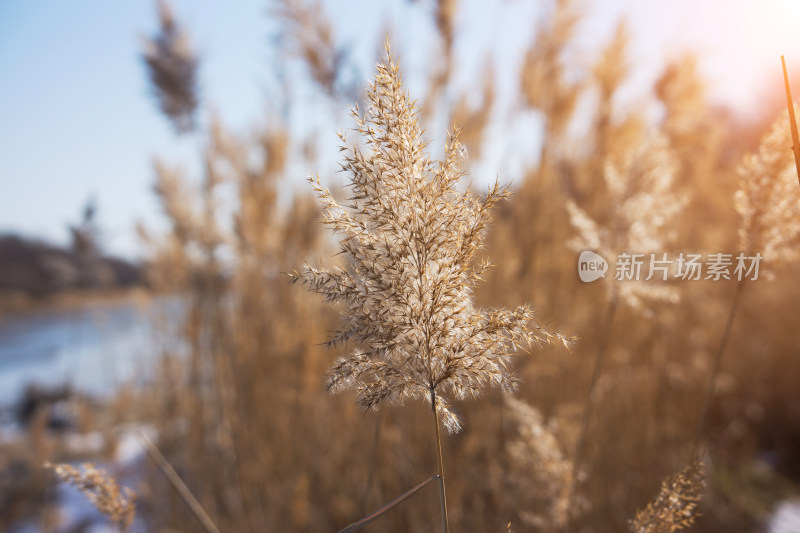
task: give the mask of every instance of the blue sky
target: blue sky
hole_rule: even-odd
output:
[[[96,197],[107,250],[134,258],[140,251],[133,227],[137,219],[159,228],[159,211],[152,192],[152,157],[158,155],[191,168],[197,152],[197,139],[177,139],[154,105],[140,58],[140,38],[155,29],[155,9],[152,1],[112,2],[105,0],[3,0],[0,4],[0,231],[11,230],[57,242],[66,241],[66,223],[74,221],[88,197]],[[714,99],[747,113],[757,109],[767,84],[781,84],[779,54],[786,54],[790,69],[800,70],[800,0],[675,0],[670,2],[643,0],[584,0],[589,15],[581,27],[580,47],[587,61],[606,39],[619,15],[627,15],[634,35],[632,95],[652,81],[666,58],[688,49],[697,50]],[[269,17],[267,0],[225,2],[174,0],[178,20],[190,31],[193,43],[202,56],[201,85],[204,106],[216,109],[230,127],[243,131],[263,120],[273,94],[269,37],[276,29]],[[406,79],[424,78],[428,63],[432,1],[340,2],[325,1],[341,41],[350,46],[366,78],[386,21],[391,21],[396,47],[401,50]],[[465,79],[482,64],[486,49],[491,49],[499,67],[508,70],[510,80],[522,46],[533,38],[539,1],[506,0],[495,10],[482,0],[463,0],[456,28],[460,30],[456,51],[464,66]],[[503,151],[497,148],[481,168],[492,175],[508,170],[498,163]],[[313,111],[296,113],[293,120],[314,123]],[[296,169],[298,184],[313,169]],[[347,123],[332,124],[329,138]],[[501,99],[511,90],[501,86]]]

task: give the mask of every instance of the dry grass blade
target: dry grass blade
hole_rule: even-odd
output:
[[[203,526],[210,533],[220,533],[218,528],[199,502],[194,496],[169,463],[160,452],[153,442],[144,434],[140,433],[139,438],[148,454],[178,492],[181,497]]]
[[[387,512],[421,490],[431,482],[437,479],[441,481],[440,476],[436,475],[422,482],[393,500],[384,506],[354,523],[339,531],[339,533],[350,533],[361,529],[381,517]]]
[[[785,88],[787,100],[787,106],[789,115],[792,138],[793,143],[792,147],[795,159],[798,180],[800,183],[800,135],[798,135],[798,131],[796,119],[794,111],[794,107],[784,56],[781,56],[782,65],[785,84]]]
[[[577,486],[578,474],[583,462],[587,437],[596,404],[595,399],[597,384],[603,371],[603,364],[618,304],[616,297],[612,297],[607,308],[603,322],[604,326],[602,331],[602,335],[598,343],[594,358],[592,374],[588,393],[578,435],[575,455],[573,460],[575,465],[572,484]],[[573,492],[573,497],[577,496]]]
[[[706,389],[704,400],[692,449],[693,456],[698,453],[701,440],[707,419],[716,384],[721,368],[721,363],[731,334],[734,321],[744,287],[744,283],[740,280],[737,284],[719,346],[715,355],[712,369]]]

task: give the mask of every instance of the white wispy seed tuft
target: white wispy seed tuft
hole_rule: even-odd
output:
[[[402,87],[399,71],[389,55],[386,62],[378,65],[377,75],[368,92],[369,107],[363,120],[354,108],[357,130],[365,140],[366,147],[342,147],[347,154],[341,167],[349,176],[352,194],[347,205],[338,203],[318,179],[309,179],[325,209],[324,222],[343,236],[340,247],[348,261],[345,268],[320,269],[307,266],[292,277],[331,302],[345,303],[344,325],[329,341],[330,347],[352,342],[357,348],[334,364],[328,384],[332,391],[356,389],[359,403],[366,408],[376,408],[385,401],[435,397],[437,412],[451,433],[461,428],[444,395],[460,399],[477,396],[486,385],[510,391],[516,384],[510,368],[511,353],[535,343],[568,342],[566,337],[533,325],[533,313],[527,305],[511,309],[483,310],[474,306],[471,292],[488,262],[476,263],[476,254],[482,249],[492,208],[510,193],[496,182],[482,200],[458,188],[463,172],[457,167],[463,154],[455,132],[448,137],[443,161],[432,161],[426,154],[413,103]]]

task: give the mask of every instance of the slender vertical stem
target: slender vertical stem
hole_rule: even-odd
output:
[[[608,343],[617,306],[617,300],[616,296],[612,296],[607,309],[600,339],[595,357],[590,386],[583,415],[579,433],[573,465],[573,477],[577,476],[578,470],[583,457],[588,429],[593,412],[594,402],[594,396],[597,383],[602,373],[603,362]]]
[[[441,479],[438,475],[434,475],[399,496],[379,509],[351,524],[337,533],[351,533],[359,530],[365,527],[371,523],[377,520],[389,511],[417,493],[429,483],[435,480]]]
[[[365,509],[368,508],[370,490],[371,490],[377,467],[378,448],[380,440],[382,420],[382,411],[379,411],[377,415],[373,439],[369,471],[362,499],[362,504]]]
[[[440,482],[440,500],[442,523],[443,532],[448,533],[448,519],[446,501],[446,497],[445,480],[443,466],[443,462],[438,414],[436,408],[436,396],[435,387],[431,386],[430,390],[431,394],[431,400],[435,429],[435,433],[437,453],[437,458],[438,474]]]
[[[792,139],[793,143],[792,149],[795,157],[796,170],[800,182],[800,139],[798,133],[798,129],[794,111],[794,106],[790,88],[788,76],[784,57],[782,54],[781,58],[784,78],[785,83],[785,87]]]
[[[588,429],[593,413],[595,389],[601,375],[604,358],[617,306],[617,298],[615,294],[610,300],[605,316],[603,327],[595,356],[589,391],[587,397],[577,441],[575,456],[573,460],[570,499],[570,509],[575,508],[575,501],[578,491],[578,477],[585,450],[585,446]],[[571,523],[572,518],[570,516],[567,526]]]
[[[160,452],[153,442],[141,431],[138,436],[147,453],[167,478],[173,486],[204,528],[209,533],[220,533],[220,531],[207,513],[166,459]]]
[[[715,355],[713,366],[706,389],[706,393],[697,430],[692,448],[692,458],[697,455],[700,440],[706,421],[717,378],[721,367],[721,361],[731,333],[734,320],[740,298],[744,285],[743,281],[740,280],[737,284],[721,340]]]

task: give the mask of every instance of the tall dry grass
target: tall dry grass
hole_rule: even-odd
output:
[[[465,428],[459,435],[438,440],[447,463],[447,522],[452,531],[528,531],[672,531],[699,512],[696,531],[751,531],[776,500],[796,492],[800,466],[795,453],[800,441],[795,383],[800,373],[792,356],[799,341],[792,320],[800,287],[768,242],[738,244],[739,230],[751,236],[757,210],[770,216],[759,220],[768,238],[792,235],[793,222],[770,214],[796,209],[790,188],[779,198],[765,194],[792,155],[778,142],[765,145],[741,167],[751,176],[735,204],[738,165],[745,151],[759,148],[733,136],[725,115],[708,105],[695,59],[685,55],[666,65],[645,100],[660,111],[656,120],[618,97],[634,64],[628,59],[633,44],[623,23],[587,64],[572,63],[582,8],[569,0],[557,0],[536,27],[518,72],[518,112],[541,117],[545,141],[529,147],[539,155],[515,184],[516,195],[497,206],[494,224],[486,229],[487,254],[496,265],[466,300],[472,257],[451,258],[448,238],[471,242],[459,228],[484,205],[425,178],[428,167],[407,100],[395,100],[391,68],[373,90],[372,111],[360,116],[355,140],[368,145],[353,150],[344,164],[356,179],[355,201],[318,189],[345,239],[341,270],[304,270],[311,288],[343,301],[339,311],[288,285],[281,273],[335,253],[335,243],[320,234],[318,206],[302,192],[281,204],[278,199],[295,177],[287,171],[306,143],[274,117],[254,136],[229,133],[218,118],[202,131],[203,176],[189,177],[164,162],[156,163],[157,191],[172,229],[161,239],[153,237],[152,280],[158,289],[182,295],[186,315],[174,318],[188,353],[165,360],[161,381],[146,400],[156,407],[160,449],[222,531],[338,530],[443,469],[434,446],[428,409],[418,403],[363,414],[346,396],[328,397],[326,379],[357,390],[367,408],[389,399],[441,397],[438,388],[456,398],[442,416],[457,412]],[[570,241],[614,255],[621,251],[664,253],[762,252],[764,278],[751,283],[733,328],[723,333],[734,284],[723,281],[581,283],[576,276],[576,255]],[[459,340],[483,307],[503,308],[528,301],[536,304],[538,321],[580,337],[573,349],[519,359],[516,368],[522,383],[517,401],[488,390],[485,400],[463,405],[459,399],[489,381],[508,384],[506,359],[457,357],[453,346],[475,346]],[[483,156],[492,121],[509,120],[495,115],[496,94],[491,74],[471,88],[483,102],[446,96],[460,93],[452,82],[459,32],[457,2],[440,2],[432,13],[444,59],[427,73],[421,127],[441,116],[463,127],[462,137],[472,158]],[[277,12],[292,22],[284,38],[319,90],[339,99],[344,94],[335,25],[314,3],[282,2]],[[369,526],[386,532],[432,530],[442,517],[434,486],[427,486]],[[156,471],[140,506],[152,526],[200,531],[202,527]],[[459,310],[418,336],[409,324],[417,315],[397,303],[405,285],[452,298]],[[401,246],[427,236],[444,263],[415,285]],[[336,330],[358,354],[334,367],[333,378],[326,378],[332,357],[320,343]],[[457,146],[452,142],[437,176],[453,186],[460,172]],[[692,452],[696,439],[711,456],[702,493]],[[397,192],[388,192],[370,180],[378,167]],[[729,338],[724,364],[713,370],[720,338]],[[337,208],[350,202],[367,214],[365,223]],[[426,338],[440,350],[417,364],[413,354],[427,352]],[[453,205],[420,193],[425,188],[443,193]],[[508,327],[528,316],[519,314],[504,315]],[[757,161],[781,161],[772,169]],[[669,508],[673,495],[684,505]]]

